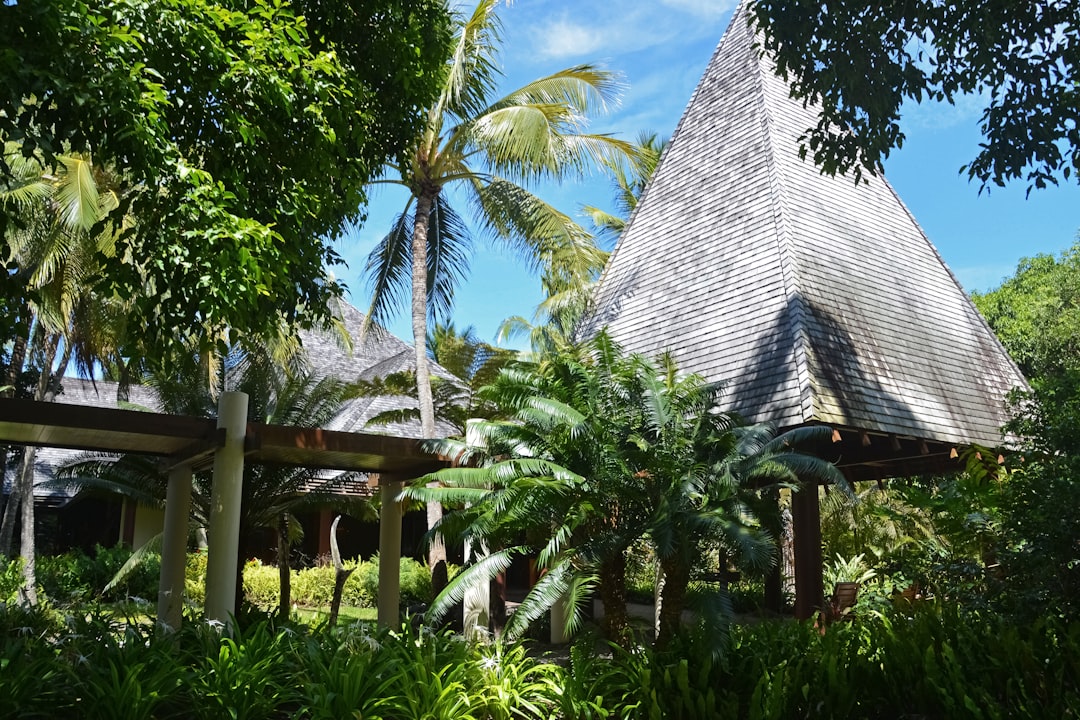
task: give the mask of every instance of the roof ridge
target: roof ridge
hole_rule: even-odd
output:
[[[788,179],[781,164],[777,162],[777,143],[774,135],[776,124],[767,97],[764,74],[772,71],[765,66],[770,61],[754,46],[755,30],[749,22],[749,0],[742,0],[729,28],[729,32],[737,26],[741,27],[749,44],[750,61],[756,71],[753,78],[757,88],[755,95],[766,147],[766,162],[769,169],[768,180],[775,211],[773,215],[778,256],[780,261],[784,290],[789,310],[788,332],[793,342],[792,349],[803,423],[815,418],[818,396],[809,367],[809,355],[813,350],[806,327],[807,305],[803,295],[799,269],[794,250],[794,236],[786,192]],[[745,16],[745,24],[738,21],[739,16]]]

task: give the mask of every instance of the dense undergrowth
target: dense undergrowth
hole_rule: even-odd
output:
[[[30,611],[0,607],[0,717],[161,718],[583,718],[1066,718],[1080,715],[1080,627],[1049,618],[1018,626],[996,617],[928,603],[914,611],[874,613],[818,631],[812,625],[779,620],[733,627],[724,645],[687,635],[663,654],[645,650],[626,652],[587,637],[553,660],[529,645],[469,644],[454,635],[407,628],[393,634],[360,624],[334,629],[252,622],[230,637],[204,623],[189,620],[177,635],[155,635],[149,627],[43,608]]]

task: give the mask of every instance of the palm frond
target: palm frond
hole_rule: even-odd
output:
[[[428,309],[429,317],[434,324],[441,320],[445,322],[452,316],[454,293],[458,284],[463,281],[468,272],[471,237],[467,224],[453,209],[444,194],[439,194],[432,206],[432,210],[428,225],[427,274]]]
[[[163,545],[163,533],[159,533],[149,539],[142,545],[135,549],[102,590],[102,592],[108,592],[120,584],[136,569],[142,564],[151,553],[160,553]]]
[[[91,162],[76,156],[57,156],[66,170],[60,176],[56,189],[56,201],[58,205],[61,226],[69,232],[88,233],[103,216],[97,184]]]
[[[496,12],[498,0],[480,0],[469,17],[460,19],[457,40],[447,70],[447,76],[441,98],[430,115],[441,120],[444,111],[460,117],[469,117],[479,112],[488,104],[490,95],[494,91],[495,81],[500,74],[495,61],[500,43],[501,23]]]
[[[367,258],[365,274],[372,286],[372,300],[366,314],[362,333],[367,331],[372,323],[387,324],[395,312],[411,295],[411,241],[413,220],[409,210],[412,203],[411,198],[409,205],[395,220],[390,232],[379,241]]]
[[[425,619],[429,624],[437,624],[453,606],[463,601],[466,592],[472,587],[480,583],[489,582],[509,567],[515,554],[520,554],[520,548],[512,547],[490,553],[464,569],[455,576],[435,599],[426,614]]]
[[[569,588],[572,573],[568,559],[564,559],[548,570],[528,593],[515,611],[510,617],[504,629],[504,633],[510,640],[523,634],[532,623],[556,603],[565,597]]]

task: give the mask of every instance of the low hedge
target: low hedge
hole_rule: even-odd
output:
[[[99,546],[91,556],[78,550],[55,556],[42,556],[37,559],[37,580],[41,593],[52,603],[63,606],[101,601],[111,602],[133,597],[155,602],[157,598],[161,556],[152,553],[116,587],[107,592],[103,590],[131,555],[131,551],[123,547],[105,548]],[[334,567],[323,565],[292,571],[291,594],[293,603],[305,607],[321,607],[331,604],[335,573]],[[349,561],[346,565],[354,570],[345,585],[342,604],[371,609],[377,605],[378,583],[378,555],[368,561]],[[276,607],[279,596],[279,576],[277,567],[252,560],[244,567],[244,591],[246,600],[253,605],[264,608]],[[430,575],[426,565],[407,556],[400,561],[401,607],[431,602],[432,597]],[[188,554],[185,577],[185,595],[189,604],[201,606],[205,599],[206,552]],[[5,563],[0,562],[0,603],[13,601],[22,580],[20,559]]]

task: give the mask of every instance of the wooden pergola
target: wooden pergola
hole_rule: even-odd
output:
[[[192,471],[214,467],[213,506],[210,519],[206,611],[208,619],[226,622],[237,592],[235,574],[240,490],[244,463],[269,464],[364,472],[377,477],[381,494],[379,623],[389,625],[397,622],[401,539],[400,491],[404,482],[449,465],[448,460],[424,451],[420,440],[371,434],[246,422],[247,397],[240,393],[223,393],[218,419],[11,399],[0,399],[0,442],[25,445],[120,453],[137,453],[160,457],[168,479],[158,612],[158,621],[173,629],[180,623]]]

